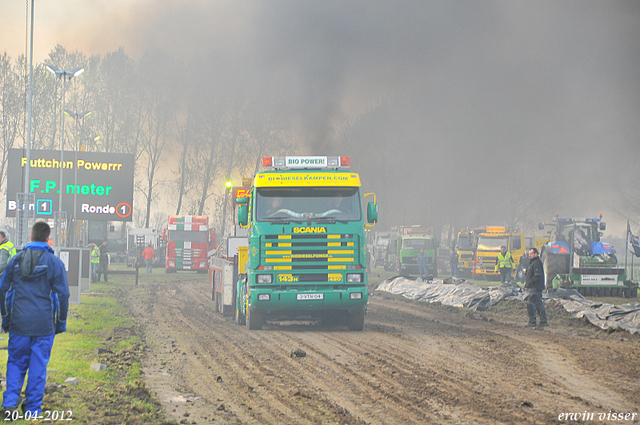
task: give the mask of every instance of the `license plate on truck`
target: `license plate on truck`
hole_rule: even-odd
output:
[[[297,300],[322,300],[323,298],[323,294],[297,294]]]

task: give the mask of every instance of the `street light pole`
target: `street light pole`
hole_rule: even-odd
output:
[[[24,183],[24,193],[17,193],[18,208],[16,212],[16,219],[17,237],[15,241],[17,247],[22,247],[28,243],[29,228],[35,216],[35,195],[30,192],[30,171],[31,149],[32,115],[33,93],[33,46],[34,24],[34,0],[31,0],[31,6],[30,13],[31,17],[30,32],[29,82],[28,104],[27,123],[26,150],[25,178]]]
[[[59,222],[56,231],[58,246],[63,245],[61,240],[62,236],[61,228],[62,226],[62,203],[64,187],[64,179],[63,175],[64,163],[64,144],[65,140],[64,127],[64,116],[63,114],[61,139],[60,156],[60,171],[59,194],[59,203],[58,210]],[[74,77],[84,73],[84,68],[80,67],[75,68],[70,71],[63,71],[50,64],[46,65],[47,69],[58,77],[63,79],[63,100],[62,109],[64,112],[66,99],[66,83],[67,79],[70,80]]]

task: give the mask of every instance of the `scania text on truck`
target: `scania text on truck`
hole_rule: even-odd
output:
[[[196,271],[200,273],[206,273],[208,270],[208,259],[210,251],[213,251],[216,245],[215,236],[215,229],[209,228],[208,216],[188,216],[168,215],[168,226],[163,233],[163,238],[166,242],[166,273],[174,273],[177,271]]]
[[[359,175],[347,169],[350,164],[350,157],[296,157],[263,157],[263,167],[268,169],[256,174],[247,196],[238,199],[238,223],[248,227],[248,261],[245,274],[239,277],[237,287],[237,322],[245,322],[249,329],[261,329],[267,320],[318,320],[327,325],[345,325],[351,330],[363,330],[368,299],[367,282],[367,244],[364,227],[377,223],[378,211],[374,193],[361,195],[361,184]],[[374,198],[363,212],[363,198],[369,196]]]

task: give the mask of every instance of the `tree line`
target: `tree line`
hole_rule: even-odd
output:
[[[259,97],[250,89],[243,90],[241,81],[233,82],[234,67],[221,58],[216,62],[219,66],[210,71],[211,59],[207,59],[207,67],[199,57],[182,65],[162,52],[148,52],[138,59],[131,58],[122,48],[101,56],[68,51],[58,44],[42,63],[34,64],[31,149],[61,149],[63,121],[65,150],[85,149],[94,152],[133,154],[135,160],[134,225],[145,227],[162,225],[167,213],[211,216],[214,222],[222,223],[224,182],[230,179],[237,185],[242,177],[250,177],[256,171],[262,156],[281,154],[292,149],[290,120],[272,98]],[[27,127],[28,69],[24,55],[14,60],[5,53],[0,58],[0,187],[6,187],[8,149],[25,147]],[[86,72],[66,82],[65,108],[71,115],[62,112],[63,82],[47,70],[48,63],[64,71],[83,66]]]

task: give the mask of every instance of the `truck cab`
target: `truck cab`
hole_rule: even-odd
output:
[[[485,232],[479,234],[477,241],[474,271],[474,275],[483,277],[486,279],[497,278],[500,272],[496,270],[497,261],[501,246],[505,246],[510,254],[515,264],[512,271],[515,272],[519,263],[520,259],[526,248],[524,234],[502,226],[488,226]]]
[[[368,253],[364,227],[377,222],[377,206],[374,194],[362,195],[359,175],[346,169],[350,161],[348,157],[264,157],[263,166],[268,169],[257,173],[247,196],[238,199],[238,224],[248,228],[248,259],[245,275],[239,277],[237,291],[237,317],[251,329],[260,329],[267,320],[279,320],[318,319],[327,324],[342,324],[353,330],[362,330],[368,301],[367,278]],[[363,209],[363,197],[374,196],[374,200]]]
[[[398,247],[398,272],[403,275],[419,275],[419,269],[417,261],[418,256],[423,249],[428,258],[427,263],[427,268],[430,275],[437,276],[437,241],[435,237],[431,235],[415,233],[406,233],[399,236]]]

